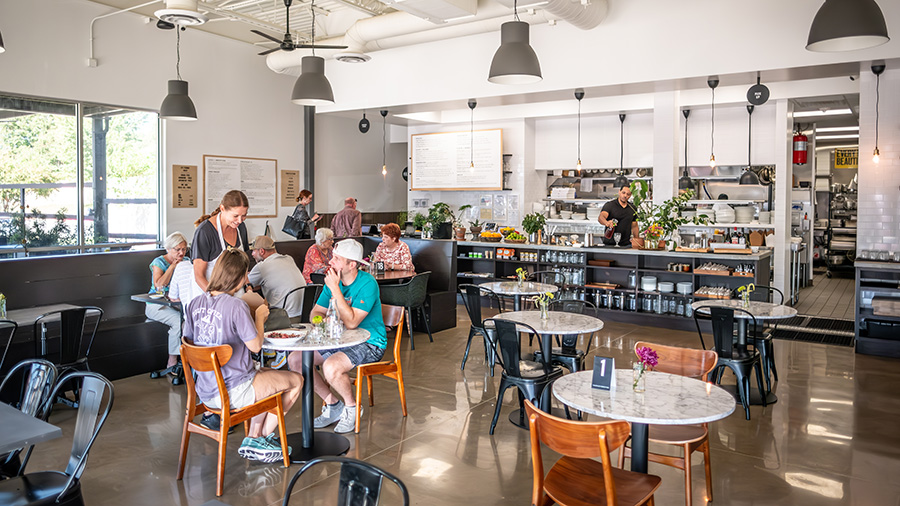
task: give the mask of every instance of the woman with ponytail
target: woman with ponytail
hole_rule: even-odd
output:
[[[249,254],[249,245],[247,229],[244,223],[249,210],[249,202],[245,194],[238,190],[232,190],[225,194],[219,206],[208,215],[203,216],[195,222],[197,226],[193,237],[191,255],[193,260],[194,278],[198,289],[195,293],[207,291],[210,276],[217,259],[223,250],[237,249]]]

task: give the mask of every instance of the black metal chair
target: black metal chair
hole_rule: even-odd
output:
[[[755,349],[751,350],[735,346],[734,335],[735,312],[741,312],[746,314],[752,322],[752,327],[754,334],[757,330],[757,319],[749,312],[743,309],[708,306],[710,310],[710,316],[714,341],[714,349],[718,356],[718,361],[708,379],[716,384],[720,384],[725,367],[732,370],[736,378],[737,387],[742,405],[745,411],[746,419],[750,419],[749,405],[750,395],[750,376],[755,366],[758,386],[764,407],[766,403],[764,385],[762,377],[762,365],[759,352]],[[694,312],[695,321],[699,329],[698,313],[699,307]]]
[[[324,285],[320,284],[309,284],[302,287],[299,287],[289,292],[289,294],[297,290],[303,290],[303,294],[302,313],[300,317],[300,322],[309,322],[310,315],[322,290]]]
[[[69,309],[47,312],[37,317],[33,325],[35,340],[35,355],[43,359],[53,355],[57,360],[51,360],[57,368],[61,379],[68,371],[79,370],[90,370],[88,361],[91,347],[104,312],[101,307],[91,306],[84,306]],[[59,324],[58,341],[58,353],[51,353],[48,343],[53,335],[51,329],[58,319]],[[58,401],[68,405],[73,408],[78,407],[78,391],[75,387],[75,401],[61,394]],[[97,313],[96,318],[93,322],[92,328],[88,321],[88,311]]]
[[[758,332],[747,336],[748,342],[754,346],[760,353],[763,366],[767,392],[771,392],[771,384],[770,373],[776,382],[778,381],[778,376],[774,358],[774,354],[773,335],[778,325],[777,321],[770,326],[763,324],[763,328]],[[785,299],[784,294],[781,290],[775,287],[763,285],[755,285],[755,291],[765,290],[767,294],[767,301],[777,304],[783,304]],[[740,295],[735,288],[732,293],[732,298],[739,298]],[[777,295],[777,303],[775,300]]]
[[[427,271],[416,275],[406,283],[385,285],[379,285],[381,304],[405,307],[407,314],[407,326],[410,338],[411,350],[415,350],[412,324],[412,310],[416,309],[422,316],[430,341],[433,342],[428,316],[424,306],[427,293],[427,285],[431,272]]]
[[[47,471],[30,473],[0,481],[0,504],[11,506],[84,506],[80,478],[86,466],[88,454],[109,414],[113,403],[113,384],[97,373],[81,371],[74,371],[62,376],[52,392],[46,405],[47,410],[51,409],[55,398],[64,384],[72,382],[77,383],[81,396],[75,426],[72,450],[65,471]]]
[[[585,357],[588,350],[580,350],[576,348],[579,335],[575,334],[568,334],[561,337],[557,336],[557,344],[560,346],[551,348],[552,356],[551,363],[563,365],[571,372],[585,370]],[[575,299],[558,299],[550,302],[550,310],[562,311],[571,313],[584,314],[597,317],[597,308],[592,302]],[[539,349],[534,355],[535,361],[543,361],[543,355]],[[590,339],[588,339],[588,347],[590,344]]]
[[[6,342],[2,357],[0,357],[0,372],[2,372],[6,357],[15,334],[18,328],[18,324],[14,320],[0,319],[0,342],[4,341],[4,336]]]
[[[485,362],[489,367],[491,376],[494,375],[495,356],[490,334],[482,326],[483,318],[482,314],[481,297],[487,297],[491,308],[497,305],[498,311],[502,313],[502,305],[500,297],[494,291],[472,284],[462,284],[457,286],[457,290],[462,299],[471,323],[466,347],[460,369],[464,370],[474,335],[479,334],[483,337],[485,352]]]
[[[498,347],[498,360],[503,368],[494,414],[490,428],[490,434],[493,435],[499,416],[504,394],[509,387],[517,387],[521,422],[525,427],[524,408],[524,400],[527,399],[549,413],[550,403],[550,385],[554,380],[563,375],[563,369],[558,366],[553,366],[548,362],[539,362],[523,360],[520,353],[519,328],[536,336],[545,355],[550,353],[550,339],[541,337],[536,330],[529,326],[497,318],[483,320],[482,326],[488,332],[494,332],[494,338],[490,340]]]
[[[302,474],[309,469],[321,464],[340,463],[340,480],[338,489],[337,505],[377,505],[379,501],[383,482],[385,478],[396,484],[401,493],[404,506],[409,505],[409,493],[407,488],[401,480],[392,474],[370,463],[352,458],[335,456],[327,456],[314,458],[303,465],[291,480],[287,488],[283,499],[282,506],[289,506],[291,494],[296,483]]]
[[[49,412],[47,401],[57,379],[57,369],[52,363],[43,359],[26,359],[13,366],[0,384],[0,398],[6,398],[11,395],[9,391],[19,390],[16,401],[11,405],[27,415],[43,420],[47,419]],[[4,454],[0,454],[0,478],[7,478],[21,475],[24,471],[25,467],[32,452],[33,446],[29,446],[23,458],[18,457],[25,448],[16,449]]]
[[[324,273],[320,273],[312,272],[314,273],[310,273],[310,279],[312,284],[317,285],[324,285],[325,281],[325,275]]]

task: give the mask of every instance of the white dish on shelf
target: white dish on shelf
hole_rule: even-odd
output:
[[[675,289],[675,284],[672,282],[659,282],[657,288],[660,293],[672,293]]]
[[[693,293],[693,286],[692,282],[680,282],[676,284],[676,291],[680,294],[689,295]]]

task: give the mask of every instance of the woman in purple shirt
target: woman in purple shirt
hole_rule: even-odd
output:
[[[264,338],[264,323],[268,315],[268,308],[264,303],[255,310],[255,322],[245,301],[233,295],[247,283],[249,260],[242,251],[226,249],[220,254],[211,273],[207,291],[191,301],[185,312],[184,337],[198,346],[230,345],[234,351],[231,359],[221,367],[232,409],[239,409],[281,391],[283,408],[286,414],[301,393],[302,377],[298,373],[264,368],[256,370],[249,354],[259,352]],[[275,443],[278,420],[276,415],[267,412],[252,418],[249,433],[242,443],[238,453],[245,458],[267,462],[282,461],[281,445]],[[222,405],[213,371],[198,372],[195,384],[199,399],[209,407],[218,409]]]

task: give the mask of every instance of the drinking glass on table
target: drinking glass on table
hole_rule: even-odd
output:
[[[615,232],[617,233],[614,233],[613,238],[616,246],[618,246],[620,242],[622,233]]]

